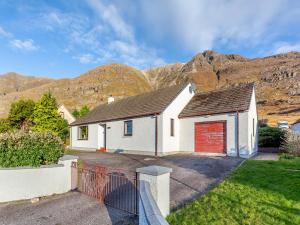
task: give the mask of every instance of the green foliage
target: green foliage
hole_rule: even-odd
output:
[[[72,113],[72,114],[77,120],[80,116],[80,114],[78,110],[76,108]]]
[[[17,131],[13,133],[6,133],[0,134],[0,167],[6,167],[29,166],[38,166],[46,164],[52,164],[57,163],[58,159],[62,156],[64,149],[61,140],[50,132],[48,133],[42,133]]]
[[[18,101],[11,104],[11,107],[9,113],[8,120],[9,120],[12,127],[19,129],[28,129],[29,127],[32,123],[32,115],[34,110],[35,104],[35,102],[31,100],[22,100],[22,99]]]
[[[58,112],[57,104],[56,100],[52,95],[51,93],[46,93],[41,97],[40,101],[36,103],[33,114],[33,121],[34,125],[33,130],[36,131],[41,132],[50,131],[57,135],[63,140],[65,140],[68,135],[68,125],[67,121],[62,118],[61,117]]]
[[[82,107],[79,111],[76,109],[72,112],[72,115],[77,119],[86,115],[90,110],[88,106],[86,105]]]
[[[228,177],[222,183],[207,194],[169,215],[167,219],[170,225],[198,225],[215,224],[215,225],[224,224],[300,224],[300,178],[298,170],[300,170],[300,158],[296,158],[291,160],[269,161],[264,161],[248,160]]]
[[[278,128],[270,127],[266,126],[264,127],[260,127],[259,130],[259,144],[258,142],[259,147],[279,147],[281,144],[283,140],[285,132],[282,130]]]
[[[82,117],[86,115],[90,110],[89,107],[85,105],[85,106],[82,107],[79,112],[80,113],[80,117]]]
[[[0,133],[3,133],[8,131],[12,129],[12,128],[8,119],[0,119]]]

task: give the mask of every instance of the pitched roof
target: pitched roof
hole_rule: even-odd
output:
[[[129,97],[109,104],[104,104],[100,105],[91,111],[85,116],[71,123],[71,126],[92,123],[109,121],[136,117],[145,116],[162,113],[166,107],[171,103],[187,84],[188,83],[184,83],[179,85],[169,87],[146,93],[141,95]]]
[[[300,123],[300,119],[297,120],[293,123],[290,125],[296,125],[294,124]]]
[[[204,93],[197,94],[193,97],[180,114],[178,118],[197,116],[219,114],[240,111],[244,111],[249,109],[253,87],[254,87],[254,83],[250,83],[248,84],[221,90]]]

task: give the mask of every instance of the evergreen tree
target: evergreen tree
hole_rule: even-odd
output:
[[[11,106],[9,113],[8,119],[12,127],[15,128],[26,130],[32,125],[32,116],[35,106],[35,102],[32,100],[19,100],[19,101],[12,103]]]
[[[81,118],[82,117],[85,116],[90,110],[88,106],[86,105],[84,105],[80,110],[79,114]]]
[[[57,104],[56,99],[52,96],[51,92],[44,94],[41,98],[39,102],[37,102],[34,109],[33,118],[34,125],[33,130],[40,132],[47,131],[51,131],[55,134],[59,136],[62,140],[65,140],[68,135],[68,125],[67,121],[62,118],[61,117],[58,112]]]
[[[72,113],[72,114],[76,119],[80,117],[80,114],[78,110],[76,108]]]

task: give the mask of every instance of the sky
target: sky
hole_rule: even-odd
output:
[[[45,76],[56,78],[75,77],[97,66],[110,63],[123,63],[139,69],[144,69],[177,62],[185,62],[189,60],[196,54],[205,50],[212,50],[226,54],[239,54],[251,58],[260,57],[292,51],[300,51],[300,0],[148,0],[43,0],[0,0],[0,74],[12,71],[26,75]]]

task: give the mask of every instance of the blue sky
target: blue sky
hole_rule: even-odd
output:
[[[57,78],[76,76],[94,67],[108,63],[123,63],[142,69],[177,62],[185,62],[197,53],[209,49],[224,53],[237,53],[251,58],[292,51],[300,51],[300,0],[159,0],[148,1],[140,0],[51,0],[46,1],[26,0],[0,0],[0,74],[11,71],[29,75],[46,76]]]

